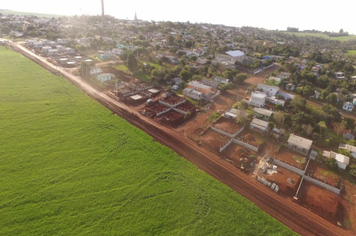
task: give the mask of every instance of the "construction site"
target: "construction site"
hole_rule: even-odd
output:
[[[160,124],[172,127],[176,127],[182,124],[188,120],[196,114],[197,109],[198,108],[188,102],[183,98],[173,95],[165,93],[162,97],[155,100],[156,101],[151,100],[147,101],[144,107],[141,108],[141,114],[149,117],[153,119]]]

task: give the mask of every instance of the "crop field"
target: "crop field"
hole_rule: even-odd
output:
[[[348,50],[346,54],[349,55],[353,56],[356,55],[356,50]]]
[[[313,37],[319,37],[331,40],[337,40],[342,42],[350,40],[356,40],[356,35],[352,35],[336,37],[331,37],[325,34],[321,33],[315,33],[297,32],[288,32],[284,31],[283,33],[291,35],[293,35],[293,34],[299,37],[308,37],[306,36]]]
[[[0,187],[0,235],[246,235],[295,235],[291,230],[261,210],[249,201],[202,171],[170,149],[155,141],[148,135],[117,116],[89,97],[66,80],[53,75],[20,54],[0,47]]]

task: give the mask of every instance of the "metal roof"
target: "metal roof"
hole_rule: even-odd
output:
[[[266,116],[270,116],[274,113],[271,111],[266,109],[255,107],[253,110],[253,111]]]
[[[289,143],[293,144],[299,147],[301,147],[307,150],[309,150],[310,149],[313,142],[314,141],[292,134],[291,134],[288,140],[288,144]]]
[[[240,57],[245,55],[245,53],[239,50],[234,50],[236,51],[228,51],[225,53],[233,57]]]
[[[255,118],[251,121],[250,126],[254,127],[252,128],[257,128],[263,130],[265,130],[268,126],[269,124],[270,123],[263,120],[257,119],[259,118]]]

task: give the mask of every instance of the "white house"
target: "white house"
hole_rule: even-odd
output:
[[[349,144],[339,144],[339,149],[344,149],[350,152],[353,157],[356,158],[356,147]]]
[[[349,164],[350,160],[350,158],[349,157],[342,154],[336,153],[332,151],[324,151],[322,155],[328,158],[332,158],[336,160],[336,164],[337,164],[339,169],[345,170]]]
[[[214,81],[216,81],[222,84],[226,84],[229,83],[229,79],[221,77],[216,77],[215,76]]]
[[[75,53],[75,49],[68,47],[66,49],[65,47],[65,52],[68,54],[74,54]]]
[[[90,73],[91,75],[98,74],[102,73],[102,71],[100,67],[93,67],[90,69]]]
[[[71,41],[68,39],[62,38],[58,38],[57,41],[58,44],[67,44]]]
[[[44,54],[48,54],[48,50],[52,49],[53,48],[49,46],[45,46],[43,47],[42,48],[42,53]]]
[[[58,54],[58,50],[56,49],[52,49],[48,50],[48,55],[51,56],[57,56]]]
[[[97,79],[102,82],[104,82],[115,78],[115,75],[108,73],[105,73],[97,75]]]
[[[343,72],[335,72],[335,78],[338,79],[345,79],[345,73]]]
[[[257,91],[251,93],[250,104],[251,105],[256,107],[260,107],[265,105],[266,97],[267,97],[266,93]]]
[[[65,47],[61,45],[57,45],[56,48],[57,49],[59,53],[65,52]]]
[[[352,111],[354,107],[354,104],[350,102],[345,102],[343,105],[343,110],[350,111]]]
[[[245,58],[245,53],[239,50],[234,50],[236,51],[227,51],[226,54],[227,54],[235,61],[241,62],[242,63]]]
[[[257,85],[257,89],[259,90],[263,89],[262,90],[268,97],[275,96],[276,96],[276,95],[279,91],[279,87],[267,85],[265,84],[260,83]]]

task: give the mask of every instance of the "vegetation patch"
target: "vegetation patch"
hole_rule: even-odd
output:
[[[1,142],[0,157],[0,219],[0,235],[7,235],[201,235],[295,235],[291,230],[261,210],[249,201],[208,175],[166,147],[156,142],[148,135],[112,113],[97,102],[91,99],[65,79],[53,75],[26,58],[18,54],[0,47],[0,118]]]

